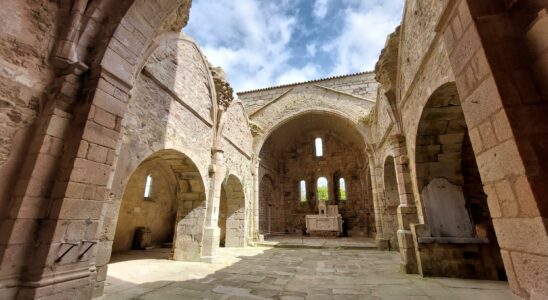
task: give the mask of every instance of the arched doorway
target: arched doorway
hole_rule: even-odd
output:
[[[433,242],[431,244],[421,244],[421,256],[424,275],[495,279],[506,279],[499,248],[482,183],[457,90],[454,83],[447,83],[434,92],[425,107],[419,123],[416,144],[416,172],[418,189],[425,216],[425,220],[430,237],[421,240]],[[429,264],[424,262],[434,258],[437,252],[453,253],[445,262],[433,261]]]
[[[384,171],[383,179],[384,191],[384,197],[382,197],[381,210],[382,222],[384,238],[389,239],[389,246],[391,250],[399,249],[398,245],[397,232],[398,228],[397,209],[400,202],[395,167],[394,157],[390,156],[386,158],[383,169]]]
[[[174,150],[161,150],[151,155],[141,163],[131,175],[125,187],[117,223],[113,246],[113,252],[119,252],[137,248],[171,246],[172,250],[169,256],[175,260],[183,260],[200,261],[201,239],[205,218],[205,190],[201,175],[193,162],[186,155]],[[136,234],[142,236],[145,241],[136,241]],[[144,227],[145,231],[139,229]]]
[[[220,242],[220,246],[229,247],[241,247],[245,246],[245,234],[246,230],[245,221],[245,196],[241,182],[236,176],[230,175],[224,183],[221,189],[220,209],[219,220],[219,227],[221,231]]]

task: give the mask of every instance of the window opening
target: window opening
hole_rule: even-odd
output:
[[[315,139],[315,147],[316,157],[322,157],[323,155],[323,143],[322,138],[319,138],[319,137]]]
[[[339,199],[343,201],[347,200],[346,191],[345,182],[344,178],[340,178],[339,181]]]
[[[301,180],[300,183],[300,202],[306,202],[307,200],[306,188],[306,184],[305,180]]]
[[[317,197],[319,201],[327,201],[329,200],[328,185],[328,180],[324,177],[320,177],[317,181]]]
[[[151,190],[152,180],[152,176],[150,175],[148,175],[146,179],[144,195],[145,198],[150,198]]]

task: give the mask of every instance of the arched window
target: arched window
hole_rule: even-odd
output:
[[[346,191],[345,182],[344,178],[340,178],[339,181],[339,200],[343,201],[347,200]]]
[[[328,180],[324,177],[320,177],[317,181],[317,199],[320,201],[328,201],[329,199],[328,184]]]
[[[306,184],[305,180],[301,180],[300,183],[300,202],[306,202],[307,200],[306,188]]]
[[[146,179],[144,195],[145,199],[151,197],[151,192],[152,180],[152,176],[150,175],[148,175]]]
[[[319,137],[315,139],[315,149],[316,157],[322,157],[323,155],[323,143],[322,138],[319,138]]]

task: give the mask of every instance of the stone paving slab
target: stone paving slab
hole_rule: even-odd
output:
[[[339,299],[441,299],[445,300],[462,299],[494,299],[499,300],[514,299],[506,282],[501,282],[444,278],[422,278],[417,275],[400,274],[399,269],[399,255],[395,252],[383,252],[374,250],[318,249],[257,248],[220,248],[220,257],[213,264],[170,261],[160,258],[128,260],[116,256],[115,263],[110,264],[103,299],[257,299],[302,299],[306,300]],[[126,259],[139,256],[127,254]]]

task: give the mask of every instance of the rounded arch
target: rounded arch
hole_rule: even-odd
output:
[[[245,203],[246,205],[245,195],[241,181],[236,175],[230,174],[224,181],[221,189],[221,193],[219,217],[219,227],[221,230],[221,235],[220,242],[221,246],[230,247],[244,247],[246,243],[246,236]]]
[[[489,242],[482,246],[481,258],[482,264],[463,276],[469,277],[498,279],[505,278],[499,248],[492,221],[487,204],[487,199],[470,139],[468,129],[455,82],[450,82],[442,85],[432,93],[423,109],[417,131],[415,153],[415,172],[417,188],[420,197],[420,201],[425,213],[424,218],[431,236],[437,239],[452,238],[484,238]],[[450,270],[435,270],[436,275],[453,276]]]
[[[255,153],[259,153],[268,139],[277,131],[282,127],[291,122],[300,118],[310,115],[322,115],[326,117],[336,119],[350,128],[355,132],[359,134],[360,139],[357,139],[358,145],[363,145],[365,149],[372,149],[368,143],[362,128],[360,128],[360,124],[358,118],[352,116],[340,110],[327,108],[311,108],[285,114],[278,119],[277,119],[275,123],[262,129],[264,133],[254,139],[254,149]]]
[[[138,167],[131,173],[125,186],[120,205],[112,248],[112,253],[127,251],[131,249],[140,249],[147,245],[136,245],[134,235],[139,227],[150,229],[151,235],[150,246],[159,246],[163,243],[172,243],[173,239],[175,219],[177,210],[177,179],[169,164],[159,157],[152,156],[140,163]]]
[[[168,174],[171,180],[168,182],[174,200],[173,233],[173,245],[172,258],[176,260],[199,261],[201,252],[201,242],[202,234],[205,218],[206,197],[205,186],[202,177],[195,163],[186,155],[176,150],[170,149],[163,149],[153,153],[142,162],[132,173],[131,178],[138,176],[143,168],[148,169],[148,168],[161,167]],[[134,183],[130,180],[126,185],[122,199],[122,205],[132,194],[127,194],[133,188],[130,184]],[[166,195],[158,195],[158,200],[152,200],[161,202],[159,198]],[[137,182],[136,185],[143,184],[143,182]],[[122,231],[116,229],[117,234]],[[138,191],[140,187],[135,187]]]
[[[469,141],[467,127],[460,101],[456,85],[453,81],[440,86],[432,94],[423,109],[417,129],[415,153],[415,166],[417,177],[417,184],[419,192],[434,178],[441,177],[446,179],[456,185],[461,185],[463,182],[461,171],[460,156],[465,139]]]

